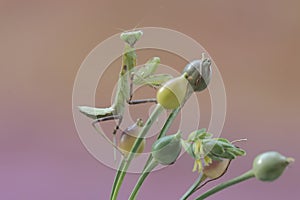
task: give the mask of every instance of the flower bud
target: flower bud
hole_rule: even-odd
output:
[[[156,161],[161,164],[164,165],[170,165],[174,163],[179,155],[181,151],[181,134],[180,132],[178,133],[173,135],[165,136],[157,140],[152,146],[152,155],[155,160]]]
[[[294,161],[294,159],[292,158],[288,158],[284,156],[277,152],[271,151],[270,152],[266,152],[259,155],[254,159],[253,166],[253,171],[255,176],[258,180],[265,181],[272,181],[276,179],[281,176],[281,175],[285,169],[290,163]]]

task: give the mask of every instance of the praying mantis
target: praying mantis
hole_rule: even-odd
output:
[[[158,87],[162,84],[168,80],[172,78],[172,76],[165,74],[154,74],[157,68],[160,63],[160,57],[154,57],[148,60],[143,66],[136,70],[137,57],[136,50],[134,46],[136,42],[140,39],[143,34],[142,30],[138,30],[134,31],[125,32],[121,33],[120,37],[125,43],[124,52],[122,56],[122,64],[117,85],[116,95],[114,98],[113,104],[109,107],[105,108],[98,108],[86,106],[79,106],[79,111],[88,117],[94,119],[92,125],[114,148],[114,157],[116,160],[116,150],[120,152],[124,157],[124,155],[120,150],[117,145],[116,138],[116,134],[122,122],[124,112],[126,103],[132,105],[132,104],[151,103],[157,103],[156,98],[150,99],[146,99],[132,100],[133,96],[133,84],[138,85],[150,85],[154,87]],[[110,120],[117,120],[117,124],[113,131],[113,142],[108,138],[106,134],[102,133],[96,125],[100,122],[107,121]]]

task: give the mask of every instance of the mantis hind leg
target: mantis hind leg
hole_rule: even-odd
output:
[[[113,134],[113,143],[117,146],[116,134],[119,129],[121,123],[123,118],[123,116],[119,115],[118,118],[118,122],[114,129]],[[114,149],[114,160],[116,160],[116,152]],[[123,156],[125,155],[119,150],[119,149],[118,147],[119,152],[121,152]]]
[[[156,103],[157,105],[157,100],[154,98],[146,99],[132,100],[133,96],[133,83],[134,73],[132,73],[130,77],[130,92],[129,99],[127,101],[128,104],[132,105],[136,104],[149,103]]]
[[[118,122],[115,128],[114,127],[113,135],[115,135],[117,131],[118,131],[123,118],[121,115],[113,115],[105,117],[104,117],[97,119],[92,122],[93,127],[97,126],[95,124],[100,122],[112,120],[118,119]]]
[[[120,125],[122,122],[123,116],[119,115],[117,116],[119,117],[114,119],[118,119],[118,122],[114,129],[113,134],[114,136],[116,134],[120,127]]]
[[[119,127],[122,121],[122,116],[120,115],[110,115],[112,116],[108,116],[97,119],[92,122],[92,125],[98,133],[102,135],[106,141],[114,147],[114,160],[116,160],[116,150],[124,156],[123,152],[121,151],[117,145],[116,134],[116,133],[119,129]],[[105,121],[114,120],[114,119],[118,119],[118,122],[115,128],[114,127],[113,136],[113,141],[112,141],[96,126],[97,123]]]

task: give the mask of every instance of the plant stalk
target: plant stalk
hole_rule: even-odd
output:
[[[221,183],[213,188],[209,190],[197,198],[195,199],[198,200],[202,200],[224,189],[233,185],[249,179],[254,177],[254,174],[252,170],[249,170],[249,171],[237,177],[225,182]]]
[[[195,191],[198,187],[206,178],[206,176],[202,173],[204,172],[201,172],[198,177],[193,184],[186,192],[181,198],[180,200],[185,200],[195,192]]]
[[[157,138],[156,140],[160,139],[160,138],[165,136],[168,130],[178,114],[181,109],[181,107],[178,108],[172,111],[169,115],[169,116],[160,132],[160,133]],[[144,169],[146,169],[148,165],[152,160],[152,154],[150,154],[144,167]]]
[[[142,184],[151,171],[153,170],[155,166],[153,168],[152,166],[155,161],[153,161],[153,159],[152,154],[150,154],[145,165],[142,173],[140,177],[139,178],[138,182],[134,188],[131,194],[130,198],[132,199],[136,198],[136,194],[137,194]],[[179,112],[181,108],[176,108],[178,109],[173,110],[170,114],[159,134],[157,138],[157,140],[166,135],[166,133]]]
[[[112,200],[116,200],[119,191],[127,171],[129,167],[131,161],[134,157],[134,155],[143,140],[143,139],[149,130],[153,123],[158,117],[159,115],[164,109],[160,104],[157,104],[154,110],[151,114],[138,136],[127,158],[123,158],[121,162],[120,166],[117,172],[113,185],[110,199]]]
[[[135,200],[139,190],[142,185],[142,183],[143,183],[145,179],[148,175],[158,164],[158,162],[154,160],[153,160],[147,165],[146,169],[144,169],[143,173],[142,173],[137,182],[129,198],[129,200]]]

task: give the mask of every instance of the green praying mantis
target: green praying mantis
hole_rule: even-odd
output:
[[[116,150],[120,152],[124,156],[122,152],[118,148],[116,140],[116,134],[122,122],[124,112],[126,103],[131,105],[135,104],[150,103],[157,103],[156,98],[150,99],[145,99],[133,100],[133,85],[137,85],[141,86],[145,85],[149,85],[153,87],[158,87],[162,84],[168,80],[172,78],[172,76],[165,74],[154,74],[156,70],[160,63],[160,57],[154,57],[150,59],[140,68],[136,68],[137,59],[136,50],[134,46],[136,42],[140,39],[143,34],[141,30],[134,31],[124,32],[119,37],[125,42],[124,52],[122,56],[122,64],[117,85],[116,95],[114,99],[113,103],[110,107],[104,108],[98,108],[86,106],[79,106],[79,111],[90,118],[95,119],[92,123],[93,126],[104,138],[108,142],[114,147],[114,157],[116,160]],[[113,142],[108,138],[106,134],[102,133],[97,127],[98,122],[108,121],[109,120],[117,120],[117,123],[113,131]]]

